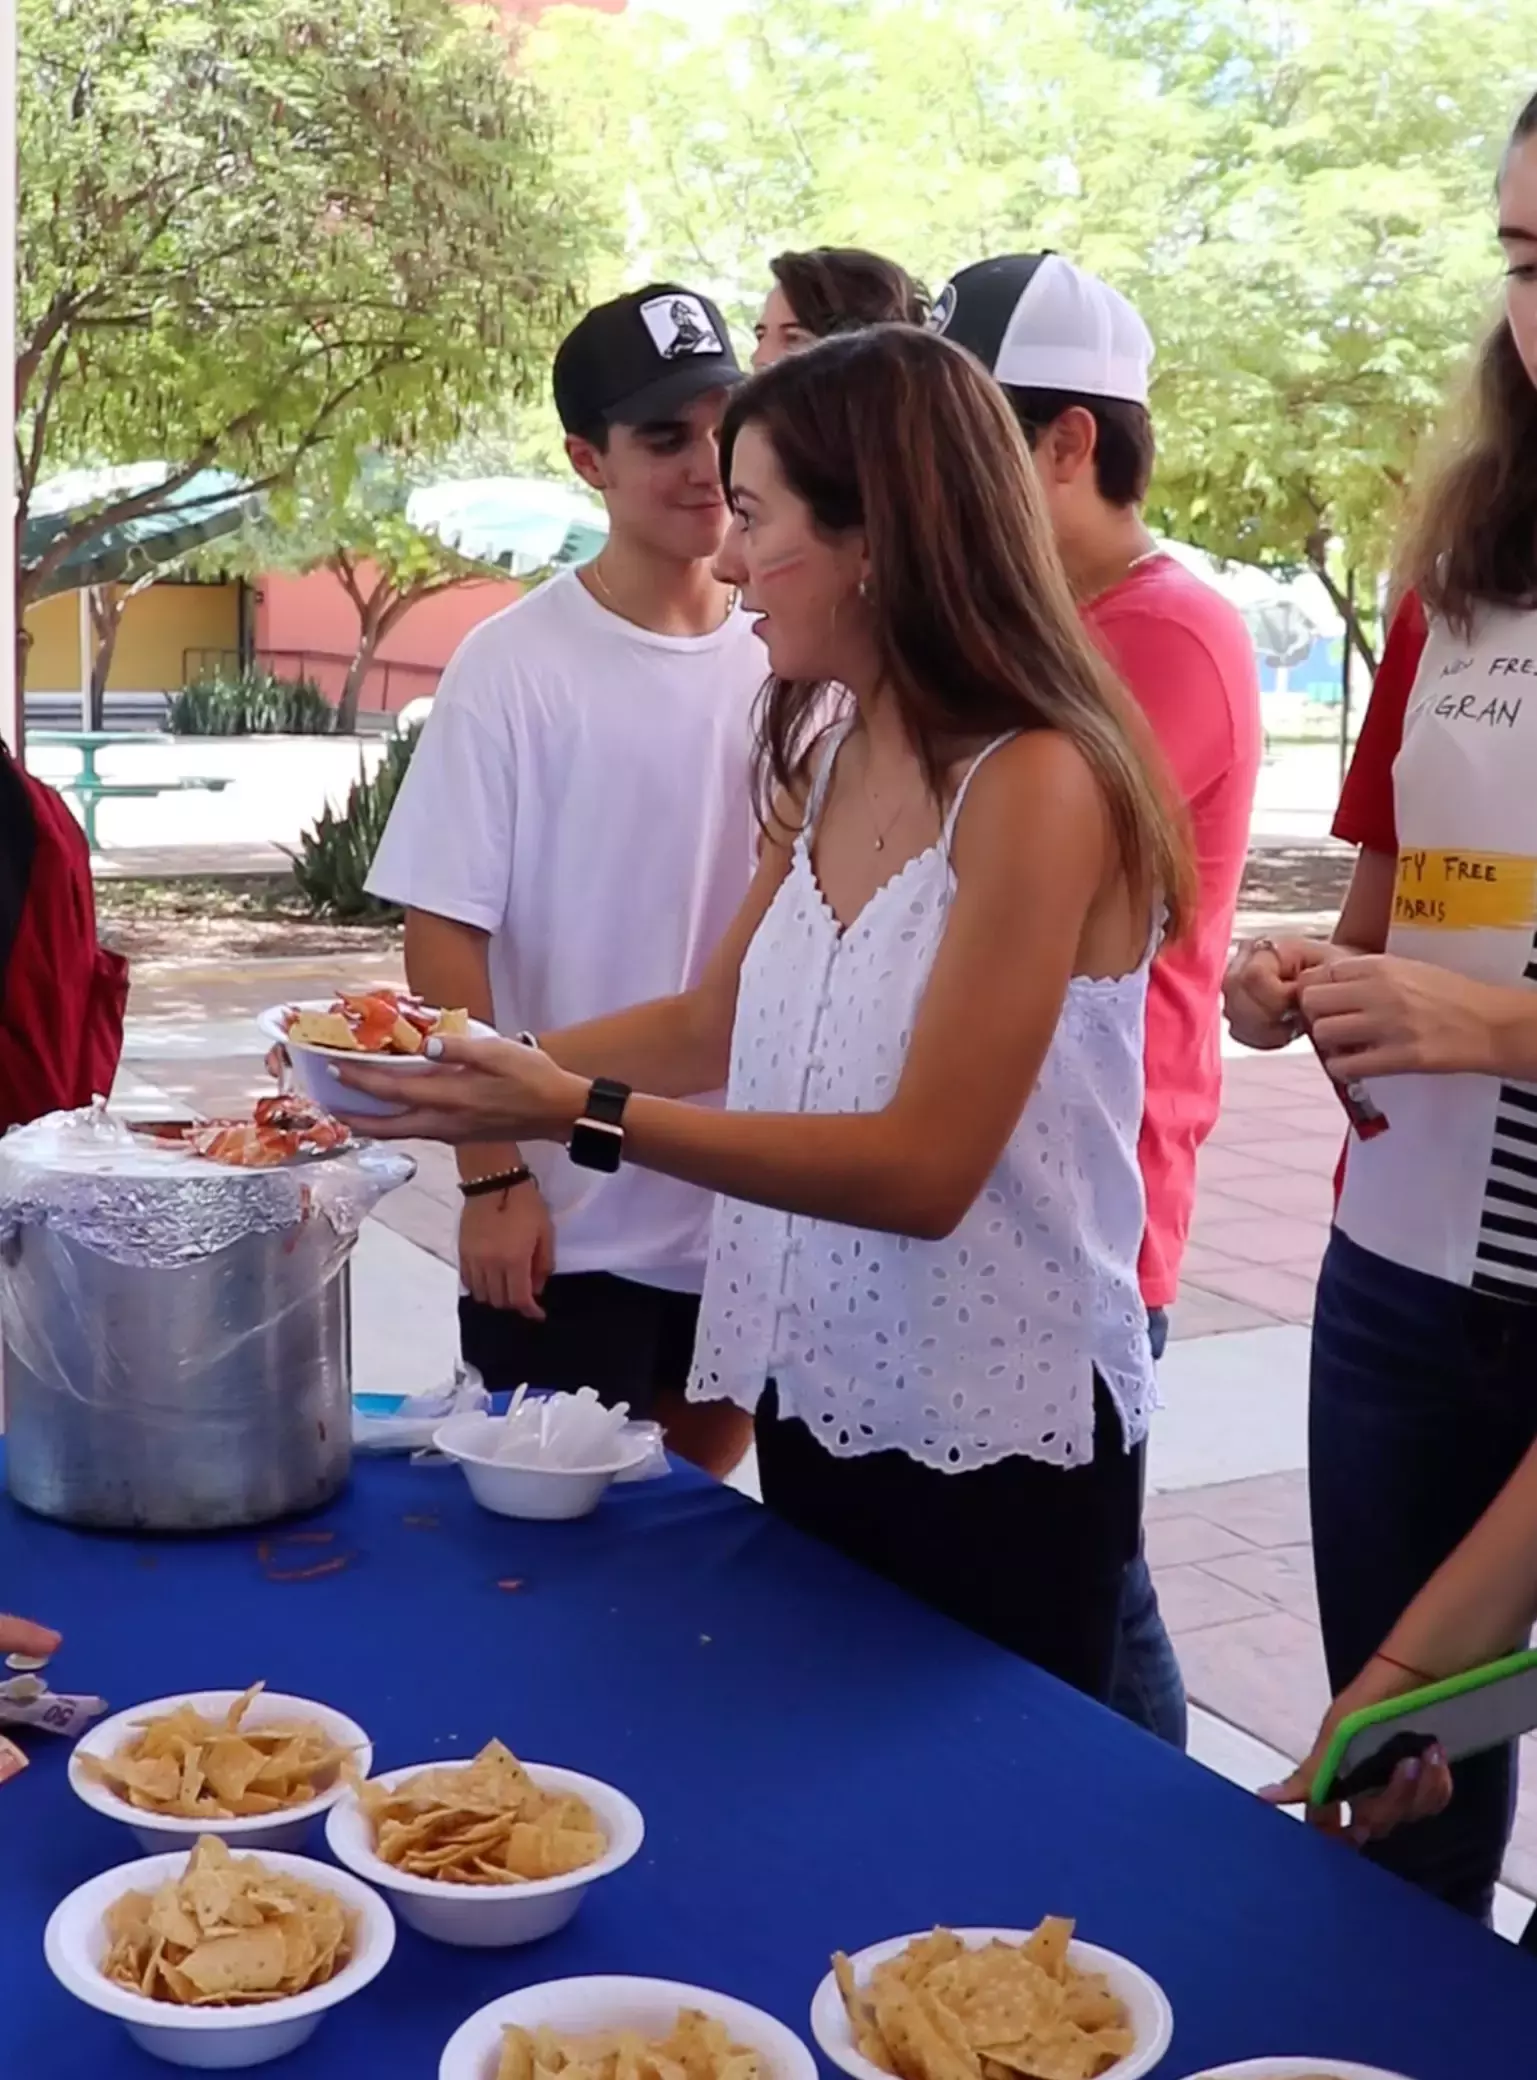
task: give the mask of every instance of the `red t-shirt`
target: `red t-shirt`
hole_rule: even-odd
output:
[[[1332,828],[1335,837],[1364,849],[1395,856],[1398,852],[1392,771],[1401,745],[1406,711],[1428,635],[1425,613],[1416,595],[1409,593],[1401,600],[1391,622],[1373,684],[1363,725],[1341,794]]]
[[[126,962],[97,943],[90,860],[84,836],[61,797],[22,769],[0,744],[0,1132],[54,1110],[86,1106],[95,1094],[109,1095],[121,1052],[128,981]]]
[[[1168,555],[1142,564],[1083,611],[1090,631],[1147,715],[1188,808],[1198,873],[1197,913],[1187,937],[1160,955],[1152,968],[1147,1006],[1145,1107],[1139,1154],[1147,1197],[1147,1226],[1139,1265],[1143,1297],[1150,1309],[1173,1303],[1195,1200],[1197,1152],[1217,1120],[1221,1101],[1220,984],[1230,949],[1234,914],[1247,853],[1253,798],[1263,747],[1254,649],[1241,616],[1219,593]]]

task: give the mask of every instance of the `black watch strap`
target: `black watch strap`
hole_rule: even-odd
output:
[[[623,1114],[631,1093],[629,1087],[614,1080],[599,1077],[590,1086],[583,1115],[575,1124],[568,1146],[571,1161],[581,1167],[611,1174],[618,1170],[622,1161],[624,1137]]]

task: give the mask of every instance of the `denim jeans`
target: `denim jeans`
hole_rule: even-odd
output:
[[[1143,1546],[1127,1569],[1122,1590],[1118,1646],[1110,1703],[1119,1714],[1182,1751],[1188,1742],[1188,1712],[1186,1695],[1177,1657],[1162,1617]],[[1162,1358],[1167,1342],[1169,1322],[1166,1309],[1149,1311],[1149,1333],[1155,1362]]]
[[[1337,1692],[1358,1673],[1410,1601],[1496,1497],[1537,1436],[1537,1306],[1484,1295],[1385,1261],[1335,1232],[1321,1272],[1313,1331],[1310,1418],[1310,1487],[1317,1585],[1331,1687]],[[1370,1851],[1375,1860],[1467,1913],[1487,1919],[1511,1824],[1515,1791],[1515,1751],[1503,1748],[1456,1765],[1453,1803],[1436,1819],[1401,1830]]]

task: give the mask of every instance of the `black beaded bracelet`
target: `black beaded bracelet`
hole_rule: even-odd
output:
[[[461,1180],[459,1186],[462,1197],[467,1200],[497,1193],[506,1194],[517,1187],[531,1181],[534,1174],[527,1165],[521,1164],[508,1170],[472,1180]]]

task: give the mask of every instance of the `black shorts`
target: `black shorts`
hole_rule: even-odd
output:
[[[1138,1551],[1145,1447],[1126,1451],[1117,1409],[1103,1385],[1096,1380],[1093,1459],[1076,1467],[1059,1467],[1021,1456],[959,1473],[942,1473],[893,1448],[847,1459],[830,1453],[799,1418],[781,1419],[772,1383],[758,1406],[756,1436],[764,1503],[782,1517],[978,1633],[1028,1659],[1101,1702],[1108,1698],[1112,1679],[1124,1572]]]
[[[686,1389],[701,1298],[696,1294],[677,1292],[602,1272],[552,1275],[540,1297],[547,1319],[542,1322],[462,1296],[459,1303],[462,1353],[492,1391],[511,1390],[526,1382],[532,1387],[571,1391],[590,1385],[607,1406],[627,1401],[635,1418],[650,1418],[658,1391]]]

